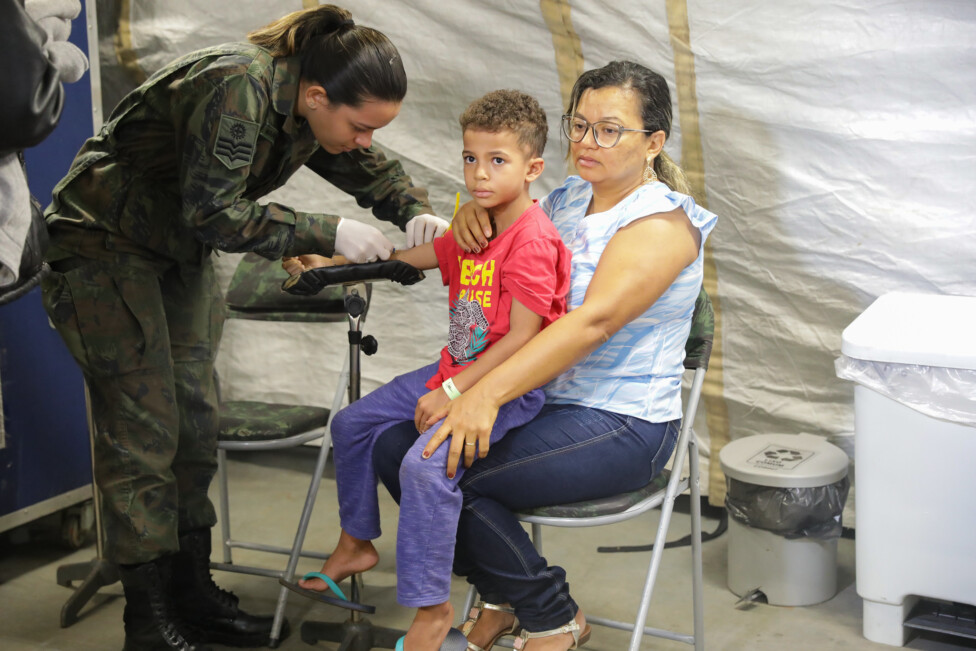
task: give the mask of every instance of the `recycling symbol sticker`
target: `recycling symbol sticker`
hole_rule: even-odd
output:
[[[811,451],[801,450],[784,446],[774,445],[769,445],[751,458],[746,462],[753,467],[774,470],[790,470],[795,468],[805,461],[813,457],[816,453]]]

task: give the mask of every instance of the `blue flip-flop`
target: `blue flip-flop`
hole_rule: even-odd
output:
[[[455,628],[450,628],[444,641],[439,648],[439,651],[467,651],[467,637]],[[404,651],[404,636],[398,639],[395,647],[395,651]]]
[[[299,586],[297,582],[289,582],[283,578],[279,578],[279,584],[300,595],[331,605],[350,610],[371,614],[376,612],[374,606],[351,601],[346,596],[334,580],[320,572],[310,572],[302,576],[303,580],[318,578],[326,583],[330,591],[334,593],[335,597],[328,596],[323,592],[307,589]]]

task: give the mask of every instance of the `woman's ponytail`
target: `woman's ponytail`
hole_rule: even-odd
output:
[[[248,41],[267,50],[275,57],[285,57],[294,56],[304,51],[312,39],[336,32],[345,24],[353,26],[350,12],[334,5],[323,5],[293,12],[247,34]]]
[[[355,24],[349,11],[334,5],[322,5],[308,9],[296,11],[248,34],[248,41],[268,50],[273,57],[300,57],[302,79],[321,85],[326,91],[330,104],[357,106],[368,100],[401,102],[406,94],[407,83],[402,61],[396,48],[385,35],[374,29]]]
[[[660,181],[664,183],[673,190],[687,195],[691,195],[691,189],[683,170],[662,150],[654,160],[654,170]]]

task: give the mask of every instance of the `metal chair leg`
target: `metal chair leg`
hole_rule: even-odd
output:
[[[694,626],[693,632],[695,651],[704,651],[703,578],[701,528],[701,502],[699,474],[699,463],[697,443],[692,435],[689,440],[690,485],[691,515],[691,545],[693,574],[692,581],[693,596]]]
[[[217,473],[218,477],[221,545],[223,563],[228,564],[233,564],[232,551],[229,542],[231,538],[229,515],[229,499],[227,469],[227,458],[226,451],[218,447],[217,452]]]
[[[301,554],[304,541],[329,453],[330,445],[330,438],[327,432],[323,439],[300,519],[284,575],[285,581],[293,581],[295,572]],[[276,646],[284,620],[284,613],[289,590],[281,586],[275,612],[271,636],[271,647]]]
[[[462,617],[461,622],[467,619],[468,615],[473,607],[478,595],[476,588],[471,584],[467,592],[462,611]]]
[[[542,548],[543,544],[542,539],[542,525],[535,523],[531,523],[531,534],[533,545],[540,556],[543,554]]]

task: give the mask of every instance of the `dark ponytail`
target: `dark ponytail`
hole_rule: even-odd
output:
[[[401,102],[407,91],[406,75],[398,51],[385,35],[374,29],[356,25],[348,11],[333,5],[322,5],[292,13],[248,34],[249,41],[266,49],[275,57],[299,56],[301,60],[301,77],[324,87],[330,102],[340,105],[358,106],[365,100]]]

